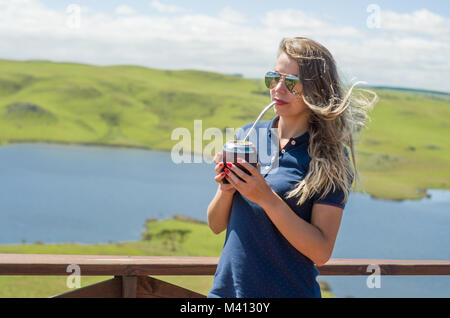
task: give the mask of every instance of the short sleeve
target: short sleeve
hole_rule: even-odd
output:
[[[341,188],[337,187],[336,186],[334,192],[332,188],[331,191],[322,199],[318,199],[322,196],[323,192],[316,194],[313,199],[313,204],[318,203],[336,206],[341,208],[345,208],[345,203],[343,203],[344,197],[345,199],[345,194],[343,190]]]

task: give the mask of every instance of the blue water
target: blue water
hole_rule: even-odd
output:
[[[217,189],[214,177],[213,164],[201,163],[177,165],[171,162],[170,153],[147,150],[41,144],[16,144],[0,147],[0,244],[44,242],[69,242],[94,243],[139,240],[146,218],[167,218],[180,214],[206,221],[206,210]],[[374,199],[365,194],[352,194],[347,204],[332,258],[432,259],[450,259],[450,237],[447,231],[450,225],[450,191],[440,190],[429,190],[430,198],[397,202]],[[318,279],[327,281],[337,297],[450,297],[450,276],[428,277],[407,276],[395,277],[381,276],[381,288],[368,288],[366,282],[367,276],[345,277],[322,276]]]

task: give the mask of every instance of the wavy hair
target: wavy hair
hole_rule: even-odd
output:
[[[293,38],[284,38],[281,42],[279,47],[278,56],[284,52],[298,63],[299,69],[299,77],[303,88],[301,97],[311,111],[309,119],[309,130],[310,140],[308,150],[311,160],[309,164],[309,169],[305,177],[286,193],[285,198],[298,197],[297,205],[300,205],[313,196],[322,193],[318,199],[324,198],[330,191],[334,191],[338,188],[343,189],[345,196],[342,203],[347,202],[353,182],[360,183],[360,179],[355,160],[355,148],[360,140],[357,135],[363,131],[369,118],[368,114],[378,100],[376,93],[366,89],[358,89],[359,95],[354,87],[365,82],[356,82],[349,88],[345,87],[339,77],[335,61],[329,50],[322,45],[310,39],[303,37],[295,37]],[[363,92],[373,96],[370,100]],[[348,147],[351,153],[351,161],[348,155]]]

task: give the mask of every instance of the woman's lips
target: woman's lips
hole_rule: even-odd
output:
[[[276,103],[276,105],[283,105],[288,103],[284,101],[276,98],[274,98],[274,100]]]

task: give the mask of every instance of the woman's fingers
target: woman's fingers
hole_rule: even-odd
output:
[[[233,163],[230,167],[231,172],[232,171],[238,176],[246,182],[248,183],[251,177],[251,176],[246,173],[241,169],[235,165]]]
[[[222,160],[222,155],[223,155],[220,151],[218,154],[217,152],[214,158],[214,162],[217,164],[219,164]]]
[[[233,173],[228,173],[227,175],[227,179],[231,185],[233,185],[238,191],[246,189],[248,185],[246,182],[242,181]]]
[[[222,172],[224,164],[222,160],[222,154],[220,151],[218,154],[217,152],[214,158],[214,161],[216,164],[215,168],[216,174],[220,174],[218,173]]]
[[[258,169],[256,168],[252,165],[243,159],[239,158],[237,160],[240,165],[241,163],[242,167],[243,167],[251,173],[251,175],[257,176],[256,175],[260,174]]]
[[[232,185],[228,183],[228,184],[223,183],[223,179],[225,178],[225,172],[222,172],[222,173],[215,176],[214,180],[218,183],[220,184],[220,188],[222,191],[229,192],[234,192],[235,190],[235,189]]]
[[[222,180],[225,176],[225,172],[223,172],[218,174],[214,177],[214,179],[215,181],[219,183],[221,183]]]
[[[217,175],[214,178],[215,181],[220,184],[220,189],[225,192],[230,193],[236,192],[235,191],[235,189],[231,184],[227,183],[223,183],[223,179],[225,178],[224,165],[224,164],[222,160],[222,154],[221,152],[216,154],[214,158],[214,162],[216,163],[215,170]]]
[[[219,162],[215,167],[216,174],[218,174],[222,172],[224,166],[223,162]]]

